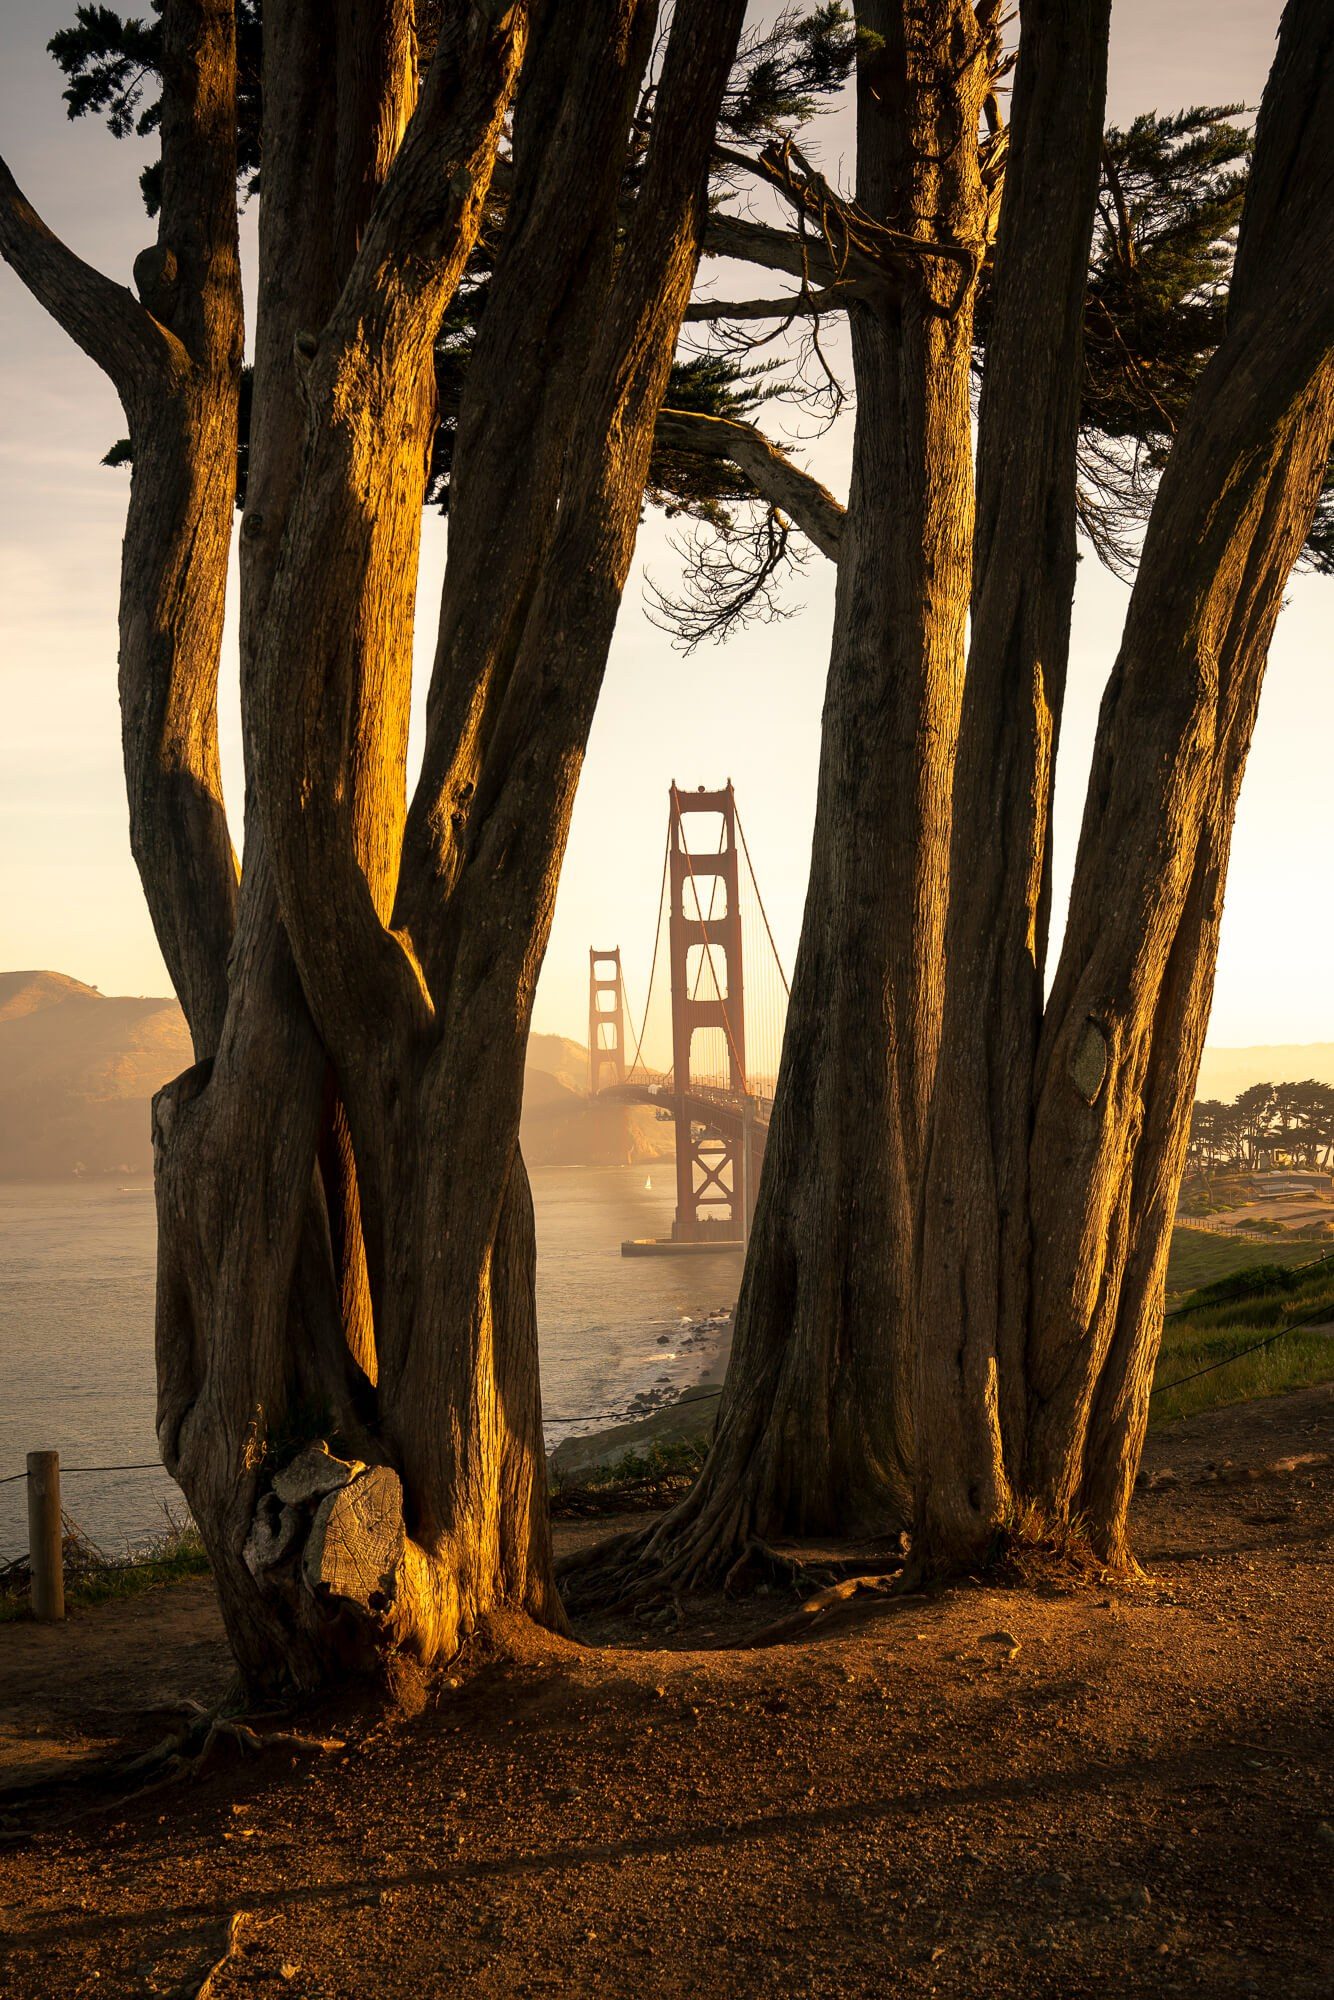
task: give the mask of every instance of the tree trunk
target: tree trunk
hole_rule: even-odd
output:
[[[216,680],[241,345],[235,247],[233,11],[229,0],[165,0],[163,239],[142,273],[147,311],[52,240],[7,176],[0,176],[0,248],[123,392],[138,460],[125,598],[131,680],[125,744],[141,869],[200,1060],[157,1098],[159,1440],[208,1542],[232,1645],[251,1689],[271,1692],[374,1666],[396,1649],[437,1660],[501,1604],[558,1625],[547,1525],[536,1350],[533,1217],[517,1141],[524,1044],[580,762],[631,554],[652,436],[705,227],[710,145],[743,14],[741,0],[680,0],[656,83],[647,146],[636,124],[655,11],[648,0],[540,3],[514,139],[513,215],[463,416],[449,568],[423,778],[409,836],[404,776],[416,556],[433,410],[432,341],[476,236],[528,35],[528,9],[450,0],[433,14],[433,60],[418,98],[408,0],[361,8],[272,0],[266,8],[260,311],[242,549],[242,688],[247,774],[245,869],[239,902],[216,776]]]
[[[1063,947],[1038,1046],[1029,1152],[1030,1306],[1025,1350],[1022,1449],[1010,1443],[1007,1490],[997,1482],[962,1508],[926,1510],[924,1559],[941,1565],[970,1561],[1001,1528],[1060,1535],[1081,1521],[1103,1555],[1125,1559],[1125,1511],[1138,1460],[1161,1321],[1162,1281],[1207,1013],[1230,831],[1270,640],[1288,575],[1307,535],[1334,435],[1334,289],[1329,276],[1334,233],[1324,192],[1331,172],[1334,21],[1318,0],[1292,0],[1258,126],[1255,160],[1233,278],[1227,335],[1194,396],[1153,510],[1118,660],[1104,699]],[[1002,1413],[1018,1399],[1004,1380],[997,1398]]]
[[[280,923],[263,828],[255,808],[255,661],[279,549],[300,470],[305,430],[297,341],[328,318],[392,153],[416,88],[402,61],[406,6],[387,7],[377,19],[378,55],[368,12],[341,57],[332,14],[306,0],[274,0],[265,17],[264,200],[261,207],[259,306],[241,555],[241,671],[247,778],[246,860],[222,1033],[207,1070],[164,1098],[156,1122],[159,1198],[159,1436],[165,1459],[186,1490],[209,1547],[237,1657],[251,1685],[267,1687],[316,1672],[314,1638],[275,1657],[253,1608],[254,1580],[243,1560],[257,1493],[250,1422],[259,1408],[282,1434],[303,1411],[306,1429],[343,1443],[360,1438],[373,1415],[374,1350],[352,1158],[343,1117]],[[257,1377],[253,1402],[235,1397],[235,1331]],[[234,1218],[225,1249],[217,1247],[219,1216]]]
[[[352,1139],[375,1333],[374,1430],[333,1440],[367,1467],[290,1524],[281,1459],[291,1445],[268,1438],[246,1548],[259,1582],[245,1615],[268,1633],[268,1657],[294,1626],[321,1654],[322,1671],[399,1647],[438,1659],[484,1614],[504,1604],[558,1624],[547,1531],[534,1312],[531,1208],[517,1148],[524,1042],[577,772],[633,542],[652,431],[699,250],[711,125],[735,43],[741,8],[680,7],[660,84],[644,179],[596,340],[569,389],[583,428],[570,444],[570,404],[545,408],[550,386],[530,367],[524,384],[547,428],[539,461],[560,473],[555,531],[509,571],[490,548],[497,609],[481,619],[475,519],[492,516],[511,471],[498,411],[471,436],[441,628],[452,635],[431,728],[465,714],[484,718],[463,749],[476,778],[462,791],[457,755],[429,751],[416,827],[446,830],[446,849],[410,838],[398,880],[407,617],[426,458],[422,395],[434,329],[479,215],[486,180],[465,149],[487,141],[476,101],[486,65],[464,67],[453,114],[431,112],[434,71],[306,377],[311,429],[259,649],[258,789],[281,909],[320,1039],[333,1061]],[[571,98],[556,93],[583,184],[602,193],[589,252],[605,271],[619,190],[616,145],[623,149],[646,39],[640,7],[623,6],[615,35],[606,9],[574,79],[602,113],[610,51],[626,69],[609,164]],[[587,317],[599,294],[567,304],[569,269],[555,272],[553,308]],[[363,809],[342,782],[347,769],[371,769]],[[505,285],[498,278],[492,336],[503,347]],[[441,195],[464,206],[462,222],[440,212]],[[403,243],[433,246],[405,266]],[[397,895],[402,931],[386,927]]]
[[[974,290],[990,212],[975,137],[998,53],[970,7],[943,4],[911,10],[888,4],[858,8],[859,24],[873,39],[859,69],[858,214],[883,230],[881,282],[849,306],[858,405],[850,496],[842,533],[811,872],[768,1143],[717,1432],[700,1482],[668,1519],[629,1548],[569,1574],[576,1594],[703,1586],[723,1574],[751,1539],[901,1523],[909,1496],[913,1205],[939,1021],[951,769],[962,680],[972,499],[969,391]],[[952,254],[904,248],[901,234]]]
[[[916,1509],[919,1547],[981,1554],[1009,1506],[1009,1471],[1024,1434],[1023,1362],[1029,1286],[1028,1146],[1050,900],[1051,813],[1075,574],[1076,446],[1082,381],[1085,278],[1098,188],[1109,20],[1109,0],[1025,0],[979,429],[971,640],[956,769],[944,1016],[922,1191],[917,1278],[918,1304]]]

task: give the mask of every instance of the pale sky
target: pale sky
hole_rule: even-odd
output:
[[[117,569],[128,479],[97,462],[125,426],[107,383],[0,265],[0,969],[48,966],[117,993],[169,990],[128,849],[115,687]],[[735,782],[752,853],[782,956],[791,969],[808,865],[820,715],[832,604],[832,569],[816,554],[792,589],[801,614],[683,659],[643,615],[643,571],[669,573],[665,524],[650,517],[628,586],[579,798],[534,1026],[584,1036],[588,945],[622,945],[632,997],[642,992],[653,935],[668,786]],[[1238,819],[1210,1041],[1223,1045],[1334,1040],[1334,927],[1328,922],[1328,751],[1334,739],[1334,678],[1329,674],[1334,582],[1297,577],[1279,625]],[[135,253],[153,238],[136,189],[143,148],[114,141],[96,121],[66,122],[46,39],[73,16],[73,0],[9,0],[0,15],[0,149],[38,211],[82,254],[125,281]],[[1258,98],[1270,60],[1280,0],[1114,0],[1110,118],[1124,123],[1140,110]],[[1116,649],[1127,593],[1087,557],[1081,571],[1058,797],[1059,897],[1072,859],[1099,696]],[[418,654],[429,656],[443,557],[443,525],[427,517]],[[837,493],[846,491],[846,422],[807,458]],[[231,646],[223,724],[229,797],[240,801]],[[840,125],[824,143],[825,164],[837,165]]]

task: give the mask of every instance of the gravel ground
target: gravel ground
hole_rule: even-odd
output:
[[[1145,1581],[1112,1589],[1050,1579],[863,1606],[854,1620],[779,1648],[735,1648],[784,1601],[700,1602],[667,1647],[634,1625],[603,1621],[571,1645],[513,1626],[407,1713],[347,1732],[346,1750],[225,1763],[206,1778],[124,1802],[86,1787],[0,1801],[0,1996],[303,1996],[308,2000],[454,1996],[962,1996],[984,2000],[1198,1994],[1290,2000],[1334,1993],[1334,1713],[1328,1644],[1334,1584],[1334,1400],[1328,1387],[1194,1418],[1153,1439],[1135,1525]],[[149,1708],[184,1696],[215,1700],[228,1676],[206,1588],[185,1585],[86,1614],[61,1631],[0,1627],[0,1752],[8,1784],[53,1777],[166,1726]],[[566,1546],[616,1522],[565,1529]]]

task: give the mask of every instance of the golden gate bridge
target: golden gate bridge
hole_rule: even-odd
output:
[[[619,947],[589,951],[589,1095],[606,1100],[652,1105],[675,1126],[676,1206],[671,1238],[624,1242],[623,1255],[672,1254],[745,1247],[767,1138],[789,991],[752,865],[731,781],[721,790],[684,791],[672,782],[654,948],[642,1012],[631,1047],[626,1024],[632,1022]]]

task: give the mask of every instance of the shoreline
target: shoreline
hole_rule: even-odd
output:
[[[685,1321],[681,1335],[660,1334],[657,1345],[671,1347],[671,1361],[679,1365],[671,1374],[665,1370],[653,1385],[628,1398],[622,1411],[611,1413],[585,1430],[571,1430],[547,1449],[548,1466],[557,1476],[615,1461],[636,1448],[699,1434],[707,1425],[716,1406],[730,1356],[735,1307],[721,1308]],[[679,1363],[703,1362],[696,1373]]]

